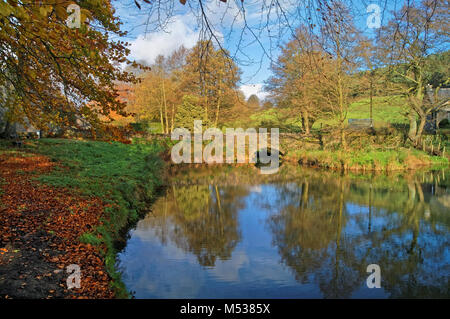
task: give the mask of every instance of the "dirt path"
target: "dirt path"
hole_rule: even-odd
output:
[[[103,259],[99,251],[106,248],[79,243],[79,236],[99,224],[104,205],[98,198],[86,198],[76,195],[73,191],[40,184],[33,180],[37,175],[49,172],[54,164],[46,157],[30,154],[0,155],[0,294],[0,298],[113,298],[113,293],[109,287],[109,277],[106,272]],[[72,264],[79,265],[81,270],[81,287],[68,289],[66,282],[68,276],[67,267]]]

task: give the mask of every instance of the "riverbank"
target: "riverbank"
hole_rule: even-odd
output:
[[[395,149],[354,150],[338,150],[334,151],[324,150],[298,150],[289,152],[284,159],[289,162],[296,162],[304,166],[315,167],[334,170],[355,171],[386,171],[412,170],[427,167],[449,165],[449,160],[447,157],[431,156],[420,150],[399,147]]]
[[[146,211],[149,202],[153,200],[162,184],[162,162],[159,155],[163,148],[159,144],[137,145],[128,145],[116,143],[54,139],[26,142],[23,148],[11,148],[6,142],[1,145],[0,152],[2,188],[0,210],[3,222],[0,231],[1,247],[0,276],[0,296],[6,298],[63,298],[123,298],[129,296],[115,267],[116,251],[125,241],[125,233]],[[79,264],[82,273],[81,288],[68,290],[66,286],[66,267],[71,264]]]

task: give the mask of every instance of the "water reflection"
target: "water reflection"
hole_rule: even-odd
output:
[[[239,168],[235,170],[221,169],[217,171],[201,170],[176,176],[166,194],[155,203],[150,214],[139,222],[119,260],[127,287],[135,292],[135,297],[152,298],[241,298],[294,298],[323,297],[328,298],[449,297],[450,260],[449,251],[450,175],[448,171],[400,174],[392,176],[341,176],[337,174],[284,166],[277,176],[266,177],[256,176],[252,170]],[[365,284],[367,276],[366,267],[371,263],[379,264],[382,272],[381,289],[368,289]]]
[[[153,212],[139,223],[138,230],[147,229],[152,229],[163,244],[170,240],[179,248],[196,256],[199,264],[203,266],[214,266],[217,258],[224,260],[229,259],[233,250],[241,237],[237,217],[238,211],[244,207],[243,198],[249,193],[244,187],[234,187],[220,193],[218,186],[198,185],[176,187],[174,184],[165,197],[161,198],[153,207]]]

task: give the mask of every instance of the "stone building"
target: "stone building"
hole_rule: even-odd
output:
[[[441,88],[438,93],[438,99],[443,101],[443,106],[439,107],[438,109],[434,111],[428,116],[427,121],[425,128],[426,131],[432,133],[436,133],[437,129],[439,128],[441,123],[445,120],[450,121],[450,88]],[[432,98],[432,93],[428,95]]]

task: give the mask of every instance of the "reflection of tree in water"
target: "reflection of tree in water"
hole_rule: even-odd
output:
[[[376,257],[383,272],[384,288],[391,293],[391,297],[441,297],[449,295],[449,278],[443,274],[450,272],[448,261],[444,259],[449,246],[448,223],[438,217],[442,216],[438,210],[431,210],[430,199],[439,198],[440,194],[436,194],[436,187],[426,194],[427,183],[416,178],[405,179],[406,186],[403,190],[404,200],[396,202],[395,195],[391,193],[386,197],[385,215],[387,227],[371,234],[371,255]],[[401,209],[396,208],[401,205]],[[395,211],[392,206],[396,206]]]
[[[382,272],[382,287],[390,293],[393,297],[448,296],[448,277],[442,277],[448,270],[448,261],[443,260],[449,243],[448,236],[448,224],[436,222],[430,215],[430,202],[425,199],[436,198],[424,193],[424,188],[417,178],[406,178],[392,184],[387,181],[360,181],[348,178],[332,176],[327,179],[320,177],[307,177],[298,187],[279,187],[279,213],[272,217],[269,224],[274,236],[274,243],[278,248],[283,261],[293,270],[297,280],[303,284],[313,281],[317,283],[325,297],[350,297],[355,290],[364,285],[367,277],[366,268],[368,264],[375,263],[380,265]],[[348,212],[347,203],[368,207],[368,212]]]
[[[274,235],[274,242],[279,248],[280,253],[284,262],[293,269],[297,280],[302,283],[310,283],[312,274],[326,297],[348,297],[358,284],[359,273],[353,269],[356,263],[351,253],[342,249],[346,244],[346,238],[341,235],[347,219],[344,201],[344,182],[336,180],[331,180],[326,183],[311,182],[306,178],[298,188],[299,192],[294,192],[281,188],[282,200],[289,203],[282,207],[280,213],[272,217],[270,225]]]
[[[158,200],[153,208],[154,213],[144,220],[157,232],[163,243],[169,239],[179,247],[196,255],[200,264],[204,266],[214,266],[217,257],[223,260],[230,258],[232,251],[241,238],[238,223],[237,212],[244,207],[243,198],[249,193],[246,189],[241,187],[221,188],[217,186],[198,185],[194,186],[174,186],[168,192],[165,197]]]

